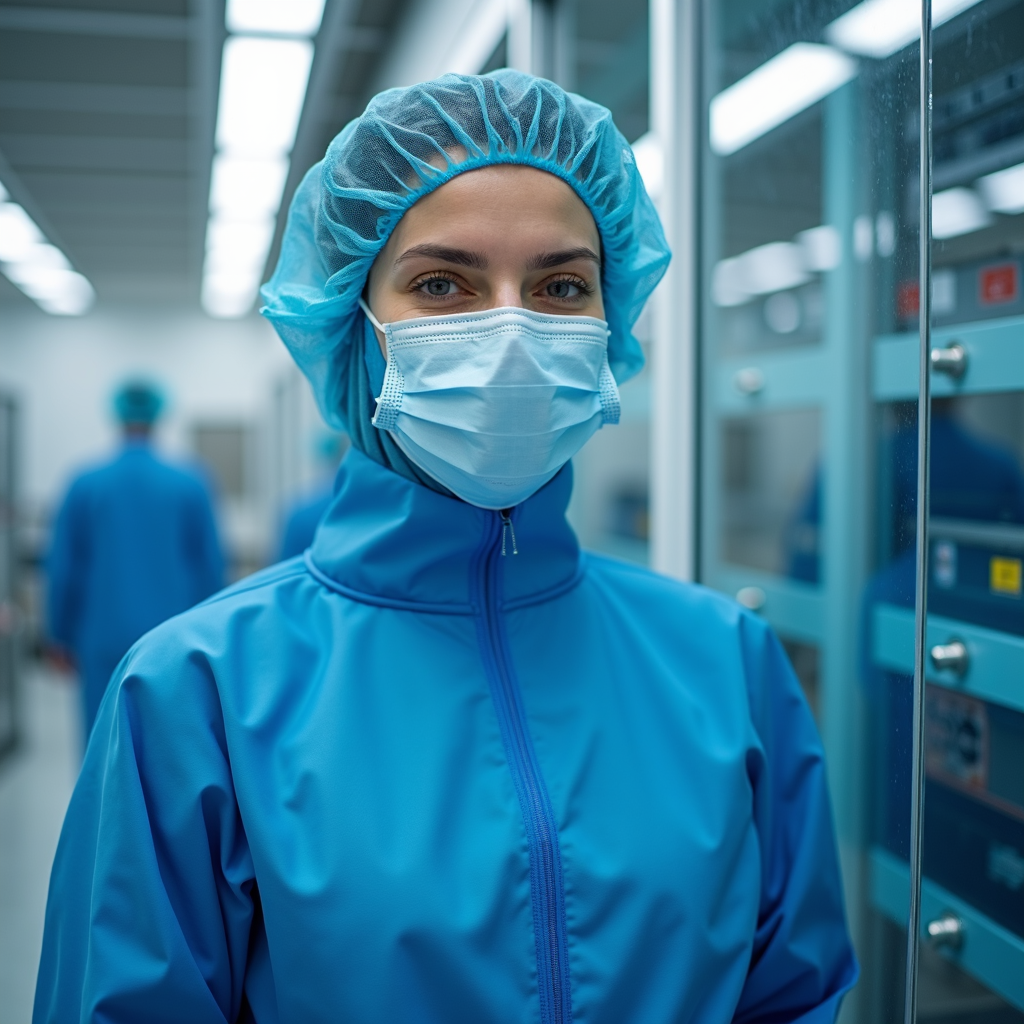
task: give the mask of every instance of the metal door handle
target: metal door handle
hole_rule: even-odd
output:
[[[763,390],[765,383],[763,371],[756,367],[746,367],[736,372],[734,379],[734,385],[741,394],[754,395]]]
[[[954,639],[947,643],[933,646],[930,651],[930,656],[933,666],[938,670],[944,670],[953,672],[959,676],[965,675],[969,667],[970,659],[968,649],[962,641]]]
[[[954,379],[961,379],[967,370],[968,362],[968,355],[966,349],[958,342],[954,342],[943,348],[932,348],[930,355],[932,369],[936,372],[942,373]]]
[[[938,917],[928,922],[925,928],[928,943],[934,948],[945,948],[956,952],[962,947],[965,936],[965,926],[963,920],[951,911],[946,911]]]

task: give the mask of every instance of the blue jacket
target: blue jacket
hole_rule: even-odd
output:
[[[340,471],[335,499],[308,556],[267,569],[153,631],[123,661],[102,707],[62,834],[52,877],[34,1020],[391,1024],[756,1022],[830,1022],[857,972],[846,928],[820,743],[805,701],[778,642],[764,623],[717,594],[581,552],[564,516],[572,481],[568,468],[512,514],[513,537],[499,517],[411,483],[352,451]]]
[[[56,518],[48,564],[48,616],[51,637],[75,653],[82,678],[87,733],[113,669],[135,641],[154,626],[205,599],[223,585],[223,563],[207,489],[199,477],[160,461],[145,442],[129,442],[111,462],[76,477]]]

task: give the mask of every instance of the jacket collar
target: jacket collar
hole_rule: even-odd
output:
[[[486,559],[493,550],[498,568],[498,595],[503,607],[532,603],[569,589],[580,576],[579,544],[564,515],[572,489],[572,468],[566,465],[551,482],[511,512],[518,554],[513,554],[511,537],[506,537],[506,556],[500,556],[502,534],[501,515],[440,494],[404,478],[373,461],[356,449],[350,449],[338,472],[333,499],[307,554],[307,565],[320,581],[357,599],[388,606],[453,614],[472,614],[479,610],[480,577]]]

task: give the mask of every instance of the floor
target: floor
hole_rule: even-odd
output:
[[[65,812],[79,767],[80,749],[77,685],[72,681],[41,668],[30,668],[23,679],[21,712],[22,732],[20,747],[0,764],[0,1024],[29,1024],[41,943],[49,873]]]

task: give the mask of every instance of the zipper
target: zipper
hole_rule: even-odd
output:
[[[509,510],[502,510],[492,522],[480,571],[483,618],[481,645],[507,759],[523,815],[529,850],[531,898],[536,944],[538,983],[542,1024],[570,1024],[572,1017],[566,932],[564,889],[557,829],[548,794],[537,761],[517,683],[508,658],[498,605],[501,559],[505,554],[505,533],[510,530],[514,555],[517,551]]]
[[[514,526],[511,520],[511,513],[512,509],[505,509],[500,511],[502,527],[501,540],[501,553],[502,557],[506,557],[506,533],[510,533],[511,537],[512,551],[513,555],[518,555]]]

